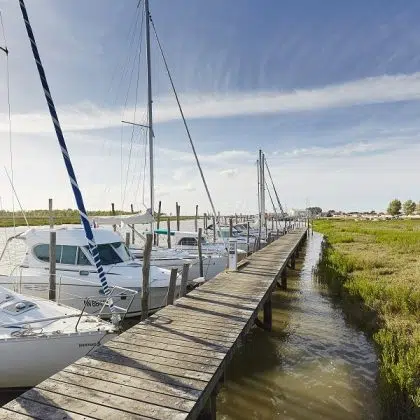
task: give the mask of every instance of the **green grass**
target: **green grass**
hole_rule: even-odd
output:
[[[373,338],[377,346],[380,364],[379,381],[383,408],[387,418],[403,419],[420,418],[420,221],[411,220],[385,221],[355,221],[331,219],[319,219],[314,222],[314,229],[327,236],[327,244],[319,269],[321,276],[344,300],[359,303],[353,306],[345,305],[348,310],[359,310],[359,318],[363,319],[363,314],[375,313],[375,318]]]
[[[57,225],[66,224],[80,224],[80,217],[77,211],[72,209],[68,209],[66,210],[53,210],[54,223]],[[0,227],[26,226],[25,218],[19,213],[14,216],[11,212],[0,210]],[[48,210],[31,210],[26,212],[25,211],[29,225],[34,226],[49,225],[49,215]],[[101,211],[97,210],[88,212],[89,216],[106,215],[111,215],[111,211]],[[176,216],[161,215],[161,221],[166,221],[168,217],[172,220],[176,220]],[[180,216],[180,220],[185,220],[194,219],[194,216],[189,216]],[[121,212],[116,209],[116,214],[132,214],[127,212]]]

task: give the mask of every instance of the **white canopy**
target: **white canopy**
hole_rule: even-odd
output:
[[[90,216],[89,219],[91,222],[95,222],[99,225],[118,225],[123,224],[127,225],[138,224],[149,224],[155,221],[153,217],[148,211],[143,214],[122,215],[104,216]]]

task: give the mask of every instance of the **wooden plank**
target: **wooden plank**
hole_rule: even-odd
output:
[[[83,397],[80,392],[77,396],[69,395],[64,395],[60,393],[52,392],[36,388],[35,388],[28,391],[16,400],[23,405],[23,399],[30,410],[31,401],[38,403],[48,402],[48,405],[56,410],[51,409],[51,413],[49,417],[42,417],[42,420],[49,419],[59,419],[59,411],[68,411],[82,416],[91,417],[98,419],[104,419],[115,418],[125,420],[132,420],[130,419],[141,420],[148,419],[148,417],[142,415],[129,413],[110,407],[99,405],[83,399]]]
[[[92,390],[88,388],[57,381],[51,379],[40,383],[35,389],[45,391],[52,393],[79,399],[95,404],[102,409],[109,410],[107,409],[117,410],[124,412],[131,416],[140,413],[146,417],[157,419],[174,419],[178,420],[185,419],[187,415],[186,413],[173,408],[173,409],[154,404],[144,403],[136,399],[134,393],[130,394],[126,397],[121,397],[113,392],[120,387],[110,383],[107,384],[106,391]],[[161,394],[163,400],[166,396]]]
[[[19,413],[7,410],[3,408],[0,408],[0,419],[5,420],[27,420],[33,418],[37,418],[29,416]]]
[[[96,378],[102,380],[106,380],[118,384],[126,385],[142,389],[183,398],[189,400],[195,401],[199,395],[200,391],[183,386],[166,384],[156,380],[147,379],[102,369],[102,364],[98,368],[82,365],[74,364],[65,368],[63,372],[68,372],[91,378]],[[112,365],[116,368],[118,365]]]
[[[170,387],[175,387],[181,389],[187,389],[189,393],[194,396],[196,394],[192,391],[200,391],[204,389],[206,385],[206,381],[197,380],[173,375],[167,372],[159,372],[155,370],[139,369],[138,365],[135,361],[129,362],[124,365],[119,364],[117,360],[112,361],[100,358],[96,359],[85,357],[76,362],[74,365],[78,365],[97,368],[111,372],[117,371],[122,374],[143,380],[157,381]]]
[[[152,361],[141,359],[137,353],[122,350],[114,351],[112,349],[102,348],[95,352],[95,358],[98,360],[110,361],[115,363],[129,365],[138,369],[161,373],[185,378],[196,379],[203,381],[207,381],[211,379],[211,374],[194,370],[188,370],[181,367],[164,365],[165,364],[153,363]]]
[[[146,390],[126,384],[115,383],[109,380],[105,377],[101,378],[96,377],[94,378],[67,371],[61,371],[49,379],[79,387],[83,393],[85,389],[100,391],[112,392],[113,395],[117,395],[125,398],[126,397],[142,402],[146,402],[150,404],[155,404],[163,407],[172,408],[182,411],[188,412],[194,406],[195,402],[181,397],[172,396],[158,392],[152,389]]]
[[[30,418],[35,419],[45,419],[76,420],[94,420],[94,418],[82,415],[72,412],[60,409],[56,407],[49,405],[47,400],[43,403],[23,398],[18,398],[7,405],[7,409],[13,411],[13,419],[26,419]],[[0,410],[0,419],[7,419],[10,417],[4,417]]]

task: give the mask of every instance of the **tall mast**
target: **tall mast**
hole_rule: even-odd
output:
[[[261,215],[261,190],[260,181],[261,183],[260,177],[261,173],[260,166],[260,159],[257,159],[257,175],[258,197],[258,211],[259,233],[259,237],[261,237],[262,228],[262,224],[260,223],[262,222]],[[261,152],[260,150],[260,154],[261,156]]]
[[[151,58],[150,35],[150,23],[149,0],[145,0],[146,28],[146,46],[147,68],[148,97],[148,130],[149,152],[150,181],[150,197],[151,213],[154,218],[154,153],[153,140],[154,136],[153,129],[152,87],[151,80]]]

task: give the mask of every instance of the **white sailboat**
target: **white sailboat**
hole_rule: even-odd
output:
[[[86,243],[86,239],[83,228],[78,227],[61,227],[56,229],[56,279],[58,295],[58,301],[77,309],[83,309],[90,313],[96,313],[103,303],[104,291],[95,267],[95,263]],[[0,275],[0,285],[22,293],[40,297],[48,297],[49,281],[48,275],[49,265],[49,243],[50,229],[34,228],[15,236],[14,239],[23,241],[27,249],[23,261],[15,267],[10,275]],[[110,230],[94,228],[93,233],[97,246],[102,265],[110,286],[115,286],[121,289],[128,289],[135,292],[141,292],[142,276],[142,264],[134,258],[128,250],[118,234]],[[150,279],[149,310],[155,310],[165,305],[168,288],[169,271],[152,265],[150,269]],[[126,317],[140,316],[141,312],[141,302],[140,293],[132,299],[121,300],[118,305],[126,310]],[[179,292],[180,282],[178,279],[176,292]]]
[[[0,388],[23,388],[32,387],[87,354],[116,335],[116,328],[111,324],[101,320],[95,316],[89,316],[72,308],[60,305],[54,302],[36,298],[30,298],[0,287]]]

